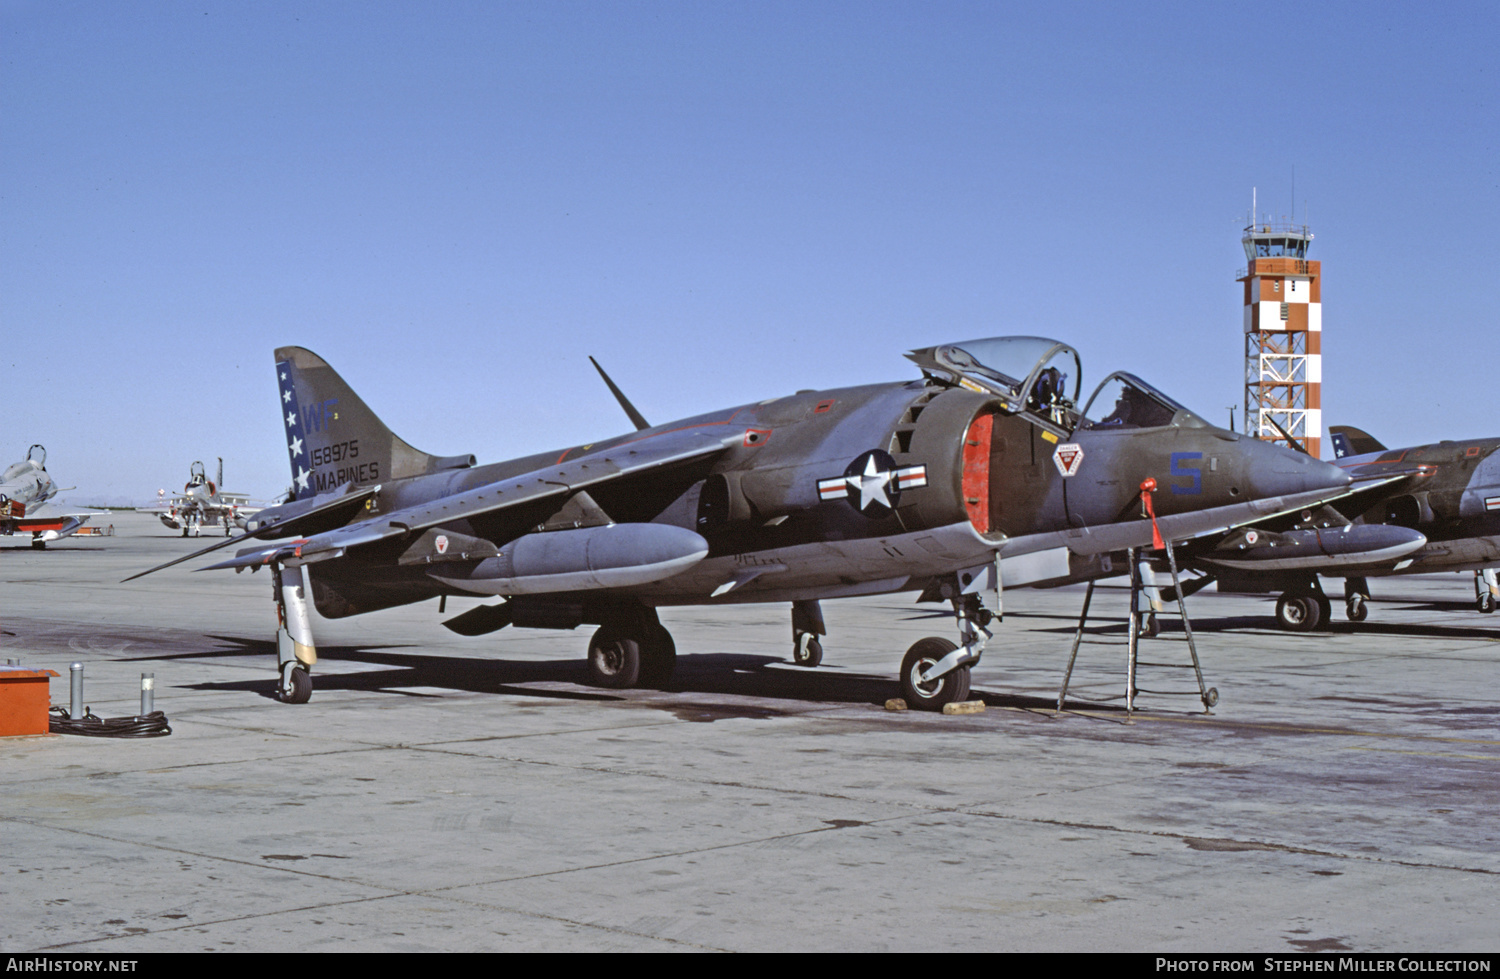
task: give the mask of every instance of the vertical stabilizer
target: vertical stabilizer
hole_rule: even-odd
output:
[[[295,499],[336,492],[346,484],[367,485],[474,465],[473,455],[438,457],[419,451],[394,434],[332,368],[317,355],[301,347],[279,347],[275,352],[280,406],[287,439]]]
[[[1363,455],[1387,451],[1387,447],[1368,433],[1351,426],[1331,426],[1329,430],[1336,457],[1341,458],[1354,455]]]

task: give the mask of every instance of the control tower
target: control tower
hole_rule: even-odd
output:
[[[1320,263],[1305,258],[1313,236],[1307,226],[1262,221],[1246,226],[1242,240],[1248,264],[1236,277],[1244,286],[1245,384],[1244,416],[1246,433],[1267,441],[1286,441],[1277,424],[1314,458],[1319,457],[1322,436]]]

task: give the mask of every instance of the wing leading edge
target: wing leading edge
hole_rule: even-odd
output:
[[[683,431],[624,444],[563,463],[385,514],[375,519],[362,520],[293,541],[240,551],[235,557],[200,570],[254,567],[276,560],[295,566],[343,557],[350,549],[423,532],[447,523],[489,514],[552,496],[564,500],[574,494],[624,477],[717,455],[741,439],[738,432],[731,438],[715,438],[699,431]]]

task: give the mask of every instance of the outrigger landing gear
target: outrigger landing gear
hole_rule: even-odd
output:
[[[1495,568],[1479,570],[1475,572],[1476,604],[1478,612],[1487,614],[1495,612],[1497,605],[1500,601],[1500,579]]]
[[[1368,584],[1364,577],[1345,578],[1345,590],[1346,616],[1350,622],[1363,622],[1368,616],[1369,612],[1368,603],[1370,596]]]
[[[911,708],[939,711],[947,704],[965,700],[970,694],[971,670],[980,660],[985,644],[993,634],[987,627],[995,617],[981,602],[979,592],[989,585],[999,586],[998,568],[991,564],[977,573],[963,572],[953,580],[942,582],[937,591],[953,605],[961,646],[945,638],[931,637],[921,639],[910,647],[903,659],[900,674],[901,696]]]
[[[316,653],[311,630],[308,593],[310,585],[302,568],[284,568],[278,561],[272,564],[272,580],[278,615],[277,650],[280,677],[277,690],[277,698],[285,703],[300,704],[308,702],[312,693],[310,669],[316,662]]]
[[[821,663],[823,652],[818,636],[826,634],[826,629],[818,600],[800,600],[792,602],[793,662],[797,665],[807,667],[817,667]]]
[[[1142,555],[1136,566],[1140,584],[1134,598],[1133,613],[1135,615],[1138,635],[1153,639],[1160,634],[1161,628],[1157,613],[1163,611],[1163,604],[1160,591],[1156,581],[1155,572],[1149,560]]]

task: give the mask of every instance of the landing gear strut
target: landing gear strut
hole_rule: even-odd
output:
[[[1154,638],[1160,634],[1161,628],[1157,613],[1164,611],[1160,590],[1157,585],[1154,569],[1149,561],[1141,560],[1135,564],[1139,587],[1136,591],[1133,609],[1136,620],[1138,636]]]
[[[990,565],[976,572],[962,572],[952,581],[940,584],[938,594],[949,600],[953,608],[961,645],[944,638],[927,637],[912,645],[904,656],[900,673],[901,696],[910,707],[939,711],[947,704],[965,700],[970,694],[971,668],[980,661],[985,644],[993,634],[987,627],[996,615],[983,607],[979,594],[988,584],[998,592],[999,574],[997,565]]]
[[[1353,577],[1345,579],[1346,616],[1350,622],[1363,622],[1369,615],[1368,602],[1370,595],[1368,584],[1364,577]]]
[[[799,600],[792,603],[793,661],[796,665],[812,668],[819,666],[822,660],[823,650],[818,636],[826,634],[826,629],[818,600]]]
[[[1500,579],[1495,568],[1479,570],[1475,572],[1476,604],[1477,610],[1481,613],[1488,614],[1493,613],[1500,602]]]
[[[285,703],[298,704],[306,703],[312,695],[311,667],[316,663],[316,652],[311,631],[309,598],[310,584],[303,568],[285,568],[279,563],[272,563],[272,580],[278,615],[277,648],[279,670],[278,699]]]

